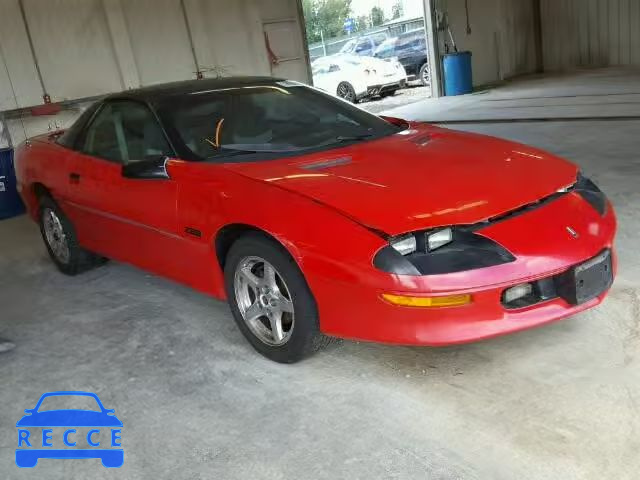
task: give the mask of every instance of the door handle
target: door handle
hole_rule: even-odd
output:
[[[79,184],[80,182],[80,175],[76,173],[70,173],[69,176],[69,180],[71,184]]]

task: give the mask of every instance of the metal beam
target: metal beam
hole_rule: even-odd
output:
[[[430,71],[431,85],[431,96],[435,98],[443,96],[442,81],[442,74],[439,47],[436,15],[435,0],[423,0],[424,7],[425,30],[427,43],[427,52]]]
[[[41,86],[43,99],[45,103],[50,103],[50,96],[47,91],[40,68],[38,60],[34,46],[30,29],[27,19],[23,2],[23,0],[19,0],[18,3],[20,12],[25,29],[28,42],[29,46],[33,59],[39,82]]]

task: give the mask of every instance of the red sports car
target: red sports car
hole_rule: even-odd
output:
[[[127,262],[227,300],[240,329],[257,351],[278,362],[294,362],[315,350],[330,336],[389,343],[436,346],[472,341],[533,327],[574,314],[599,304],[612,284],[616,263],[613,245],[616,223],[615,212],[603,193],[573,164],[532,147],[488,137],[373,115],[303,84],[271,78],[245,77],[173,83],[112,95],[86,110],[68,130],[34,138],[17,148],[18,185],[32,218],[38,222],[49,253],[61,272],[73,275],[109,259]]]

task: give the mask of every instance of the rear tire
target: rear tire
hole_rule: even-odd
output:
[[[257,233],[252,233],[243,236],[233,244],[226,258],[224,272],[227,297],[234,319],[240,330],[255,350],[271,360],[281,363],[294,363],[310,355],[333,340],[321,334],[319,328],[319,319],[315,300],[302,273],[295,262],[282,246],[265,236]],[[273,288],[269,288],[269,277],[273,279]],[[280,325],[276,327],[274,316],[279,319]],[[274,300],[275,305],[271,306],[270,299]],[[269,309],[276,308],[275,314]]]
[[[39,224],[42,237],[50,257],[61,272],[67,275],[76,275],[101,264],[105,263],[106,259],[84,249],[79,244],[72,224],[61,209],[51,197],[45,195],[39,198]]]
[[[419,75],[418,77],[423,86],[429,86],[430,84],[430,72],[428,63],[424,63],[421,67],[419,71]]]

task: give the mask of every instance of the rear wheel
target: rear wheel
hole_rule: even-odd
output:
[[[40,198],[39,211],[39,226],[46,247],[51,258],[61,272],[70,275],[75,275],[105,262],[104,258],[96,255],[80,247],[72,224],[56,203],[51,197],[45,195]]]
[[[320,334],[317,309],[314,298],[303,276],[296,263],[280,245],[267,237],[257,234],[249,234],[242,237],[232,245],[225,263],[225,282],[228,299],[235,321],[246,338],[257,351],[269,359],[282,363],[292,363],[300,360],[323,346],[329,339]]]
[[[420,69],[419,74],[419,79],[424,86],[429,86],[430,84],[430,74],[429,67],[427,63],[424,63]]]
[[[337,88],[337,96],[352,103],[356,103],[357,97],[354,87],[350,83],[346,82],[341,82]]]

